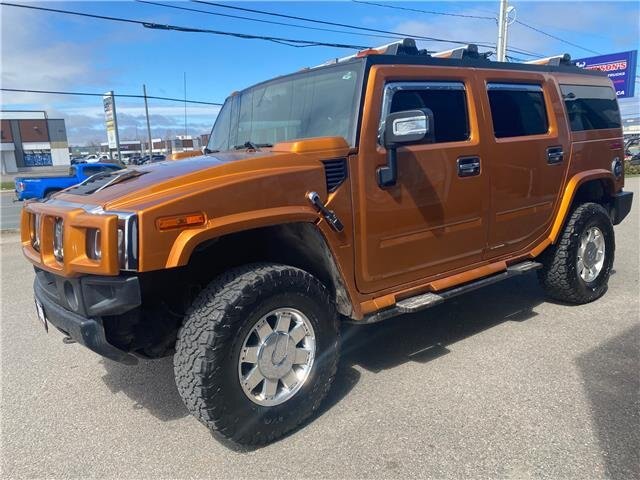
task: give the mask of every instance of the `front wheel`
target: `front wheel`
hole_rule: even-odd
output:
[[[299,425],[317,409],[329,390],[337,369],[339,334],[338,316],[327,289],[312,275],[294,267],[272,264],[258,264],[233,269],[212,282],[195,300],[178,335],[174,364],[178,390],[189,411],[211,429],[240,444],[263,444],[276,440]]]
[[[578,304],[588,303],[600,297],[606,292],[614,258],[615,247],[614,230],[608,213],[601,205],[593,203],[585,203],[580,205],[572,212],[559,240],[542,255],[543,268],[539,272],[539,279],[546,292],[550,297],[566,302]]]

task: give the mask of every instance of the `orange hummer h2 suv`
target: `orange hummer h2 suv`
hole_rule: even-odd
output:
[[[473,289],[534,270],[549,296],[571,303],[591,302],[605,293],[614,258],[614,229],[631,209],[632,193],[624,191],[621,118],[611,81],[601,73],[576,68],[565,55],[528,64],[492,62],[472,46],[429,55],[407,40],[258,84],[229,97],[219,113],[204,155],[98,175],[43,202],[28,202],[23,209],[21,242],[25,256],[36,266],[35,295],[39,318],[62,331],[67,337],[112,360],[133,364],[140,357],[174,356],[176,385],[189,411],[210,428],[241,444],[269,443],[299,425],[316,410],[329,389],[338,366],[340,321],[365,324],[428,308]]]

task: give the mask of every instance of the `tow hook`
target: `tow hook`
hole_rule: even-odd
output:
[[[343,232],[344,226],[335,213],[335,212],[327,208],[322,202],[317,192],[313,191],[308,192],[306,196],[309,201],[324,218],[335,232]]]
[[[64,344],[73,344],[77,342],[72,338],[68,336],[63,338],[62,340]]]

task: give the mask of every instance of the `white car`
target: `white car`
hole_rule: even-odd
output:
[[[108,161],[111,160],[109,156],[105,154],[92,154],[85,157],[84,156],[84,161],[87,163],[96,163]]]

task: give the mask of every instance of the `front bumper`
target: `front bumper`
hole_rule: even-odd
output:
[[[34,284],[35,297],[43,306],[48,322],[79,343],[93,351],[109,359],[127,364],[137,364],[137,357],[109,343],[105,333],[103,317],[109,315],[120,315],[135,308],[141,304],[140,286],[137,277],[100,277],[90,276],[71,279],[63,278],[36,268],[36,278]]]
[[[633,192],[622,191],[613,195],[612,211],[611,215],[613,225],[618,225],[627,216],[631,209],[633,196]]]

